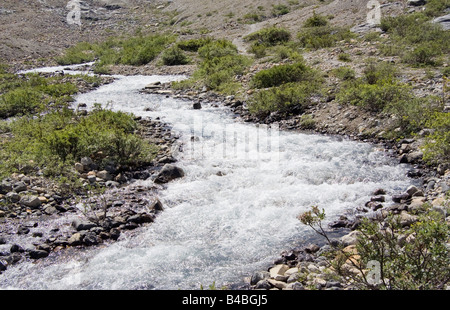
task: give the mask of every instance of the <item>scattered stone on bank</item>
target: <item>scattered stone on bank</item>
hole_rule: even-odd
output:
[[[162,187],[155,183],[145,186],[138,184],[134,181],[159,177],[167,182],[185,174],[180,168],[169,169],[168,165],[176,162],[172,152],[179,137],[172,133],[171,127],[157,119],[155,120],[138,118],[137,120],[141,125],[139,134],[159,147],[159,153],[149,167],[144,167],[140,170],[118,169],[113,165],[100,168],[90,157],[85,157],[74,165],[74,171],[87,184],[106,188],[102,197],[96,195],[89,197],[78,196],[79,202],[73,194],[63,194],[59,186],[44,178],[22,174],[14,174],[0,182],[0,224],[3,228],[0,232],[0,273],[10,266],[26,260],[42,259],[56,252],[69,248],[79,248],[95,246],[116,241],[124,234],[128,234],[135,229],[152,223],[157,215],[165,209],[156,194]],[[75,216],[78,218],[69,221],[65,225],[60,223]],[[77,207],[80,202],[84,207]]]

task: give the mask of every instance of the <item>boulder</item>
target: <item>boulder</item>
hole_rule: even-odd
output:
[[[37,249],[30,251],[29,256],[30,254],[30,258],[34,259],[38,259],[46,257],[49,255],[49,252],[46,251],[41,249]]]
[[[40,207],[42,202],[41,201],[38,196],[23,196],[20,200],[20,204],[33,209]]]
[[[269,270],[270,276],[272,278],[274,278],[278,276],[279,275],[284,275],[284,274],[289,268],[289,266],[285,264],[280,264],[275,266]]]
[[[102,170],[102,171],[97,172],[96,176],[101,179],[107,181],[113,180],[113,175],[112,177],[111,173],[106,170]]]
[[[432,22],[436,24],[438,24],[442,26],[443,30],[450,30],[450,14],[448,14],[443,16],[435,18]]]
[[[408,0],[407,3],[410,6],[422,6],[426,4],[427,2],[427,0]]]
[[[175,179],[179,178],[184,177],[184,171],[180,168],[174,165],[170,164],[166,164],[161,170],[158,174],[155,179],[155,183],[159,183],[159,184],[163,183],[167,183]]]
[[[22,192],[27,190],[27,185],[23,182],[19,181],[21,182],[16,182],[13,187],[13,190],[17,193]]]
[[[257,271],[259,272],[255,272],[252,276],[250,282],[251,285],[255,285],[262,280],[264,280],[270,277],[270,273],[266,271]]]
[[[74,233],[68,240],[68,244],[69,246],[73,246],[80,245],[82,242],[83,236],[82,234],[77,232],[78,233]]]
[[[88,230],[97,226],[99,226],[95,224],[90,222],[79,220],[81,219],[77,219],[72,222],[72,225],[77,231]]]

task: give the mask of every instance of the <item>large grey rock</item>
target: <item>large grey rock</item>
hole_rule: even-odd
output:
[[[103,170],[98,172],[97,173],[97,177],[102,179],[106,181],[109,181],[113,179],[113,177],[110,172],[106,171],[107,170]]]
[[[260,281],[266,279],[270,277],[270,273],[266,271],[257,271],[259,272],[255,272],[252,276],[250,282],[251,285],[255,285]]]
[[[449,14],[433,19],[433,23],[441,25],[444,30],[450,30],[450,14]]]
[[[6,181],[3,181],[0,185],[0,194],[6,194],[14,189],[13,188],[13,187],[11,183]]]
[[[40,207],[42,202],[41,201],[38,196],[23,196],[20,200],[20,204],[33,209]]]
[[[83,236],[82,234],[77,232],[78,233],[74,233],[68,240],[68,244],[69,246],[73,246],[80,245],[82,242]]]
[[[180,178],[185,176],[184,171],[180,168],[174,165],[170,164],[166,164],[158,174],[156,178],[155,179],[155,183],[167,183],[175,179]]]
[[[19,181],[14,184],[13,190],[17,193],[22,192],[27,190],[27,185],[23,182]]]

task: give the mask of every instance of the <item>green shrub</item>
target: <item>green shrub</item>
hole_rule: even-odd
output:
[[[280,62],[286,60],[290,60],[294,62],[303,62],[304,60],[303,56],[300,53],[297,48],[284,45],[279,45],[272,47],[270,50],[273,57],[272,60],[274,62]]]
[[[176,41],[174,36],[158,34],[154,35],[145,35],[139,34],[126,39],[118,38],[110,38],[104,42],[94,43],[81,42],[71,48],[67,49],[64,55],[56,58],[57,62],[62,65],[76,64],[91,61],[98,59],[102,67],[113,64],[121,64],[138,66],[147,64],[154,59],[165,49],[167,45]]]
[[[249,102],[249,110],[252,114],[264,116],[269,114],[272,112],[279,112],[284,115],[293,114],[299,114],[303,113],[306,107],[311,104],[311,96],[319,91],[320,87],[320,82],[305,82],[303,83],[288,83],[280,86],[258,91],[254,94]]]
[[[380,229],[378,221],[372,221],[365,220],[359,229],[362,233],[355,247],[361,257],[361,265],[366,266],[369,261],[376,261],[380,263],[380,268],[379,272],[380,280],[378,288],[397,290],[430,290],[443,289],[450,278],[450,258],[446,244],[449,240],[449,227],[437,212],[429,211],[419,216],[418,221],[407,228],[402,227],[396,216],[392,216],[386,221],[388,233]],[[399,241],[402,236],[406,239],[403,243]]]
[[[408,14],[395,17],[386,17],[381,19],[381,28],[390,35],[390,39],[389,48],[383,47],[382,50],[385,55],[397,55],[401,57],[404,62],[411,64],[415,66],[432,65],[438,64],[435,57],[448,55],[450,48],[448,43],[450,40],[450,32],[444,30],[439,26],[430,22],[429,17],[422,13],[416,13],[412,14]]]
[[[401,223],[399,215],[389,215],[385,220],[381,215],[370,218],[363,218],[361,223],[357,229],[359,234],[356,240],[355,250],[351,251],[331,241],[330,237],[323,227],[323,222],[325,218],[325,211],[320,211],[316,205],[310,211],[305,212],[297,217],[303,224],[309,226],[319,235],[324,237],[332,250],[324,258],[338,273],[342,277],[348,280],[359,289],[386,290],[441,290],[445,288],[450,279],[450,258],[447,247],[450,235],[450,227],[440,213],[432,210],[429,205],[424,204],[421,211],[417,213],[417,221],[409,225]]]
[[[276,17],[279,16],[287,14],[290,12],[290,8],[287,6],[282,4],[278,4],[276,5],[272,5],[272,15]]]
[[[65,51],[64,55],[57,57],[56,60],[60,65],[67,65],[85,63],[93,61],[99,56],[99,53],[96,45],[91,43],[85,42],[80,42],[74,46],[69,48]]]
[[[197,50],[207,44],[212,43],[213,39],[208,37],[208,38],[193,39],[177,42],[176,46],[185,51],[195,52],[199,51]]]
[[[438,48],[427,43],[425,44],[421,44],[415,47],[413,50],[406,53],[404,55],[402,58],[403,61],[409,64],[416,66],[421,66],[426,65],[432,66],[437,64],[435,57],[441,54]]]
[[[338,56],[338,60],[345,62],[351,62],[351,58],[349,54],[347,53],[340,53]]]
[[[307,19],[304,24],[304,27],[320,27],[325,26],[328,24],[328,20],[327,17],[320,15],[316,14],[315,10],[313,13],[313,16]]]
[[[266,70],[262,70],[255,74],[252,79],[251,83],[253,87],[258,88],[265,88],[277,86],[286,83],[303,81],[307,81],[316,79],[317,73],[312,69],[300,61],[299,63],[292,64],[278,65]]]
[[[370,84],[359,81],[352,81],[345,83],[341,90],[337,93],[336,98],[340,103],[347,103],[363,107],[364,109],[375,112],[381,112],[389,104],[393,102],[397,102],[410,99],[411,89],[406,85],[392,81],[382,81],[375,84]]]
[[[409,137],[414,135],[427,126],[428,121],[432,118],[435,112],[442,111],[442,104],[438,99],[430,96],[421,98],[417,98],[411,95],[409,99],[389,102],[385,107],[384,111],[395,116],[395,121],[393,126],[400,129],[392,132],[391,135],[395,133],[395,136]]]
[[[349,67],[338,67],[340,68],[333,69],[332,72],[335,76],[342,80],[351,80],[355,79],[356,75],[355,71]]]
[[[450,1],[448,0],[428,0],[425,6],[426,10],[425,9],[425,14],[429,16],[438,16],[443,15],[446,10],[450,8]]]
[[[373,59],[369,59],[366,64],[363,70],[364,78],[364,82],[371,84],[375,84],[379,82],[393,80],[395,79],[397,74],[397,70],[395,66],[387,62],[377,62]]]
[[[262,44],[255,42],[248,48],[247,52],[254,54],[255,58],[262,58],[266,56],[267,55],[268,47],[264,44]]]
[[[34,112],[41,106],[42,93],[34,89],[30,88],[17,88],[6,93],[0,97],[0,118],[6,118],[12,116],[18,115],[22,115]]]
[[[450,113],[440,112],[435,112],[433,116],[428,119],[426,126],[434,131],[427,137],[426,142],[424,146],[424,160],[431,164],[440,163],[450,164]]]
[[[163,64],[169,66],[179,65],[183,65],[189,63],[189,58],[184,54],[183,50],[176,46],[174,46],[164,51],[161,56]]]
[[[30,73],[20,77],[18,75],[8,74],[0,75],[0,117],[3,118],[19,115],[23,115],[44,110],[49,108],[49,103],[58,104],[71,101],[70,96],[78,92],[77,86],[71,82],[62,82],[63,77],[56,77],[46,78],[34,73]],[[81,78],[81,76],[74,76],[73,79]]]
[[[243,18],[245,23],[254,23],[263,21],[266,17],[262,14],[258,13],[247,13],[241,18]]]
[[[71,110],[65,109],[34,117],[25,117],[12,122],[10,126],[12,138],[2,142],[2,147],[0,151],[0,158],[4,161],[0,174],[4,175],[11,172],[20,171],[20,167],[31,162],[42,170],[46,176],[59,177],[61,172],[68,173],[75,162],[86,156],[93,158],[100,167],[112,162],[117,166],[124,165],[136,166],[148,163],[153,158],[156,148],[147,143],[134,133],[138,126],[132,115],[120,112],[114,112],[97,108],[87,116],[78,116]]]
[[[271,26],[273,27],[264,28],[260,30],[250,34],[244,37],[247,42],[251,42],[268,46],[272,46],[283,43],[288,42],[291,38],[291,33],[286,29],[281,27]]]
[[[220,39],[211,42],[203,46],[198,50],[199,56],[208,61],[217,58],[221,58],[221,57],[237,55],[238,51],[236,46],[232,44],[232,42],[224,39]]]
[[[230,41],[224,40],[216,40],[201,47],[198,51],[199,55],[202,59],[198,67],[192,78],[198,81],[202,81],[204,85],[213,90],[226,93],[226,90],[235,89],[235,77],[244,73],[244,71],[250,63],[250,61],[247,57],[238,54],[237,48]]]
[[[297,36],[300,46],[306,48],[317,49],[331,47],[335,46],[337,42],[344,40],[348,40],[356,36],[347,29],[327,26],[321,26],[319,27],[315,27],[305,28],[300,31]]]
[[[173,42],[174,38],[168,36],[160,35],[153,35],[149,36],[140,36],[131,38],[126,40],[121,43],[122,50],[120,54],[119,63],[122,64],[138,66],[147,64],[157,57],[165,48],[169,43]]]

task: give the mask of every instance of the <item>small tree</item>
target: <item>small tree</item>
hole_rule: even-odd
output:
[[[309,226],[320,235],[324,237],[337,253],[336,257],[350,263],[358,270],[359,274],[352,277],[356,285],[364,289],[414,290],[435,289],[443,289],[450,280],[450,257],[448,247],[450,236],[450,229],[440,213],[431,210],[428,205],[423,204],[425,211],[417,217],[415,222],[409,225],[402,223],[398,215],[392,215],[385,219],[378,217],[371,220],[365,218],[358,229],[361,233],[357,239],[356,248],[358,256],[353,252],[346,251],[331,241],[324,230],[322,223],[325,218],[324,210],[320,211],[318,207],[312,207],[312,211],[307,211],[298,217],[302,223]]]

